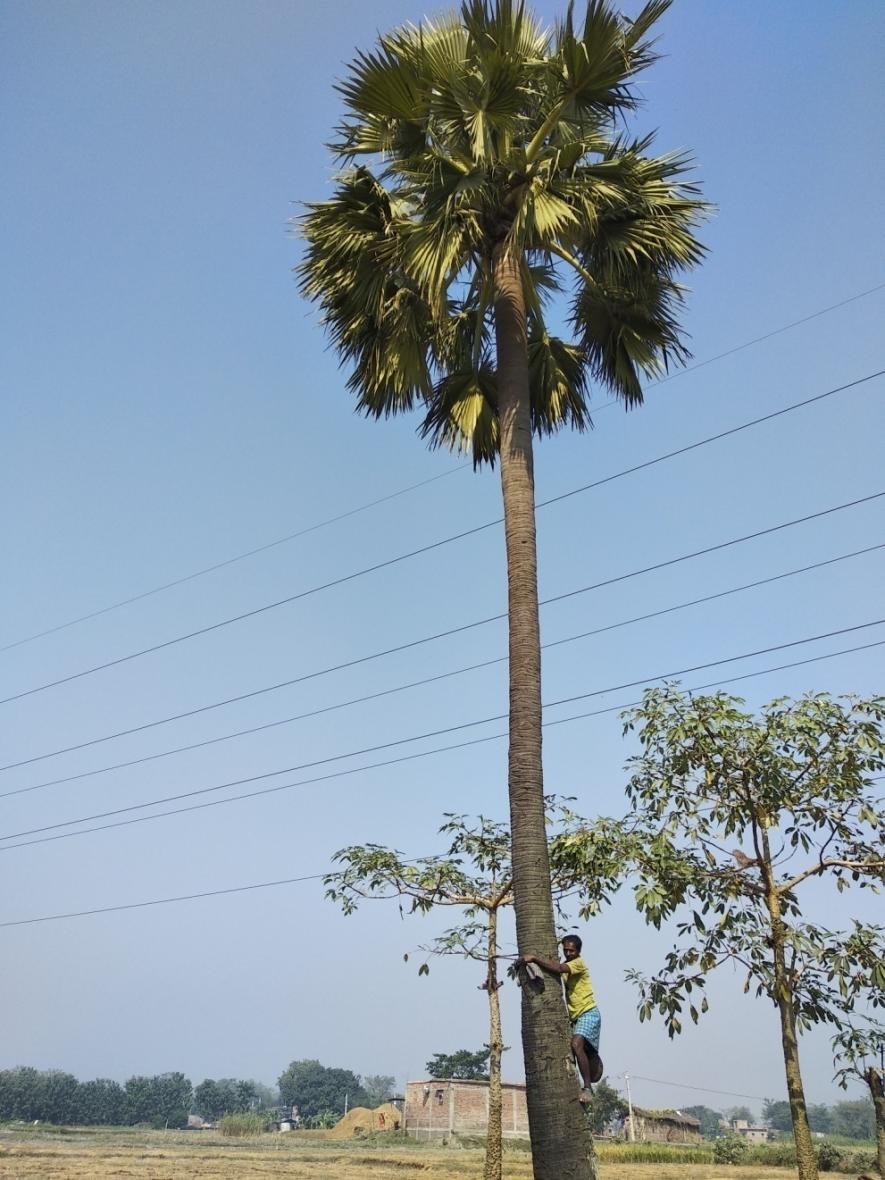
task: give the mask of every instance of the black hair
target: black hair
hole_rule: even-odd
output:
[[[576,934],[567,934],[561,941],[561,945],[565,946],[565,943],[570,943],[575,944],[580,954],[582,948],[582,939]]]

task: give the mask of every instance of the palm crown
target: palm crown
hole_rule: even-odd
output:
[[[687,355],[676,319],[683,293],[676,275],[699,261],[704,251],[692,232],[707,208],[684,175],[690,162],[683,155],[649,155],[651,137],[633,141],[616,129],[616,118],[637,105],[632,80],[655,57],[647,35],[671,0],[651,0],[632,22],[615,13],[605,0],[590,0],[582,27],[576,27],[572,9],[552,34],[543,30],[520,2],[466,0],[459,13],[381,36],[373,53],[359,53],[339,88],[348,109],[331,147],[342,167],[331,200],[309,205],[302,226],[308,245],[299,269],[303,294],[318,302],[363,411],[375,417],[423,406],[421,433],[433,442],[472,451],[474,462],[493,461],[499,446],[497,384],[493,350],[494,254],[504,249],[518,263],[525,305],[532,429],[547,434],[566,424],[582,429],[589,424],[588,380],[595,379],[630,405],[642,401],[641,375],[653,376]],[[568,295],[572,340],[550,334],[545,313],[554,293]]]

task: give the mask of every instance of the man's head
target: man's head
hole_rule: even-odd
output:
[[[582,941],[578,935],[568,935],[561,942],[564,957],[568,962],[580,956],[582,945]]]

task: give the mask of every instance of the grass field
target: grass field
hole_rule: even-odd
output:
[[[184,1133],[140,1130],[5,1128],[0,1131],[0,1176],[5,1180],[113,1180],[126,1177],[135,1180],[256,1180],[269,1177],[303,1180],[482,1180],[482,1152],[476,1149],[430,1148],[421,1145],[345,1142],[304,1135],[265,1135],[257,1139],[227,1139],[214,1132]],[[715,1180],[794,1180],[794,1171],[757,1166],[725,1167],[716,1165],[606,1162],[601,1166],[604,1180]],[[515,1151],[505,1156],[505,1177],[509,1180],[531,1180],[530,1161],[527,1151]],[[847,1180],[838,1173],[828,1173],[832,1180]]]

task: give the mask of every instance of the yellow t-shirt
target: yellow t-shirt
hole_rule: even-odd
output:
[[[578,957],[566,963],[567,972],[563,975],[565,984],[567,1005],[570,1020],[575,1021],[580,1015],[595,1008],[596,1004],[592,985],[587,967],[582,958]]]

